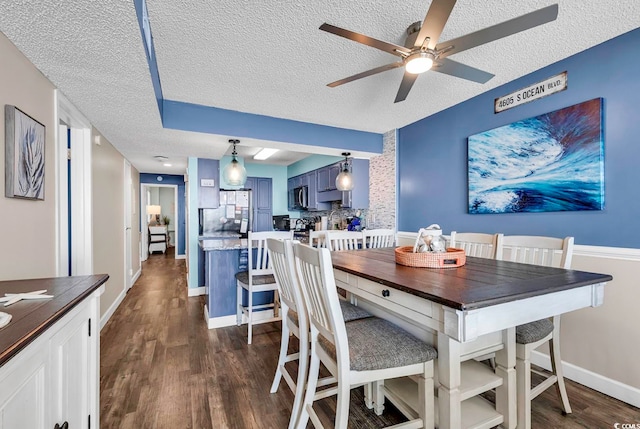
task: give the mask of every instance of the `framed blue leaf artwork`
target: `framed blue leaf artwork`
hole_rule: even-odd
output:
[[[45,149],[45,126],[14,106],[5,105],[5,196],[29,199],[44,200]]]
[[[472,214],[499,213],[604,210],[604,151],[602,98],[597,98],[535,117],[519,121],[468,137],[468,211]]]

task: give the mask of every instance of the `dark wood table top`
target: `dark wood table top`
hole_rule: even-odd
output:
[[[396,264],[394,248],[331,252],[334,268],[413,295],[459,310],[467,310],[489,306],[612,280],[612,275],[585,272],[481,258],[467,257],[465,265],[461,267],[441,269],[437,268],[415,268]]]
[[[6,307],[0,303],[0,311],[11,314],[13,318],[8,325],[0,329],[0,367],[5,363],[84,299],[108,280],[109,276],[105,274],[100,275],[80,276],[7,281],[0,281],[0,296],[5,296],[5,293],[22,293],[40,290],[47,290],[46,294],[54,295],[54,298],[38,300],[23,300]],[[99,327],[95,326],[95,332],[99,334]]]

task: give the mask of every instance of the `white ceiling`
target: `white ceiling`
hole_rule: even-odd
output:
[[[380,133],[406,125],[640,26],[640,3],[636,0],[559,0],[559,18],[552,23],[455,55],[450,58],[497,75],[484,86],[431,71],[419,77],[406,101],[394,105],[393,101],[403,72],[400,68],[334,88],[327,88],[326,83],[397,60],[394,56],[318,30],[323,21],[396,44],[403,44],[407,25],[424,19],[430,0],[272,1],[222,0],[215,1],[147,0],[164,98],[251,113]],[[249,156],[265,145],[286,149],[267,163],[290,164],[312,152],[331,154],[336,152],[231,136],[210,135],[162,128],[132,0],[17,1],[0,1],[0,30],[74,103],[112,144],[142,172],[183,174],[187,156],[218,158],[231,153],[228,138],[240,138],[239,156]],[[458,0],[439,40],[445,41],[553,4],[555,0],[487,1]],[[165,155],[174,166],[167,168],[152,157]]]

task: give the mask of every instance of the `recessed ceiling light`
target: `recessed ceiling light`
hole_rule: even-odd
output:
[[[278,149],[270,148],[263,148],[255,155],[254,155],[253,159],[258,160],[264,160],[268,158],[274,154],[278,151]]]
[[[164,163],[163,166],[168,167],[172,166],[172,164],[170,163]]]

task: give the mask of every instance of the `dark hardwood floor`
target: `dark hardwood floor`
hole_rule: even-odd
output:
[[[173,247],[165,254],[153,254],[143,265],[142,274],[101,333],[100,428],[111,428],[278,429],[287,427],[293,396],[283,380],[277,393],[269,393],[279,351],[280,328],[278,323],[258,325],[254,328],[254,340],[250,347],[246,342],[246,326],[208,330],[203,319],[204,297],[187,297],[185,260],[174,260]],[[549,389],[533,402],[532,428],[613,428],[615,423],[640,423],[640,410],[568,380],[567,387],[573,411],[572,415],[562,416],[554,388]],[[404,421],[402,415],[390,405],[380,418],[364,407],[362,389],[354,389],[352,393],[349,428],[378,428]],[[336,398],[326,398],[315,405],[326,428],[331,427]]]

